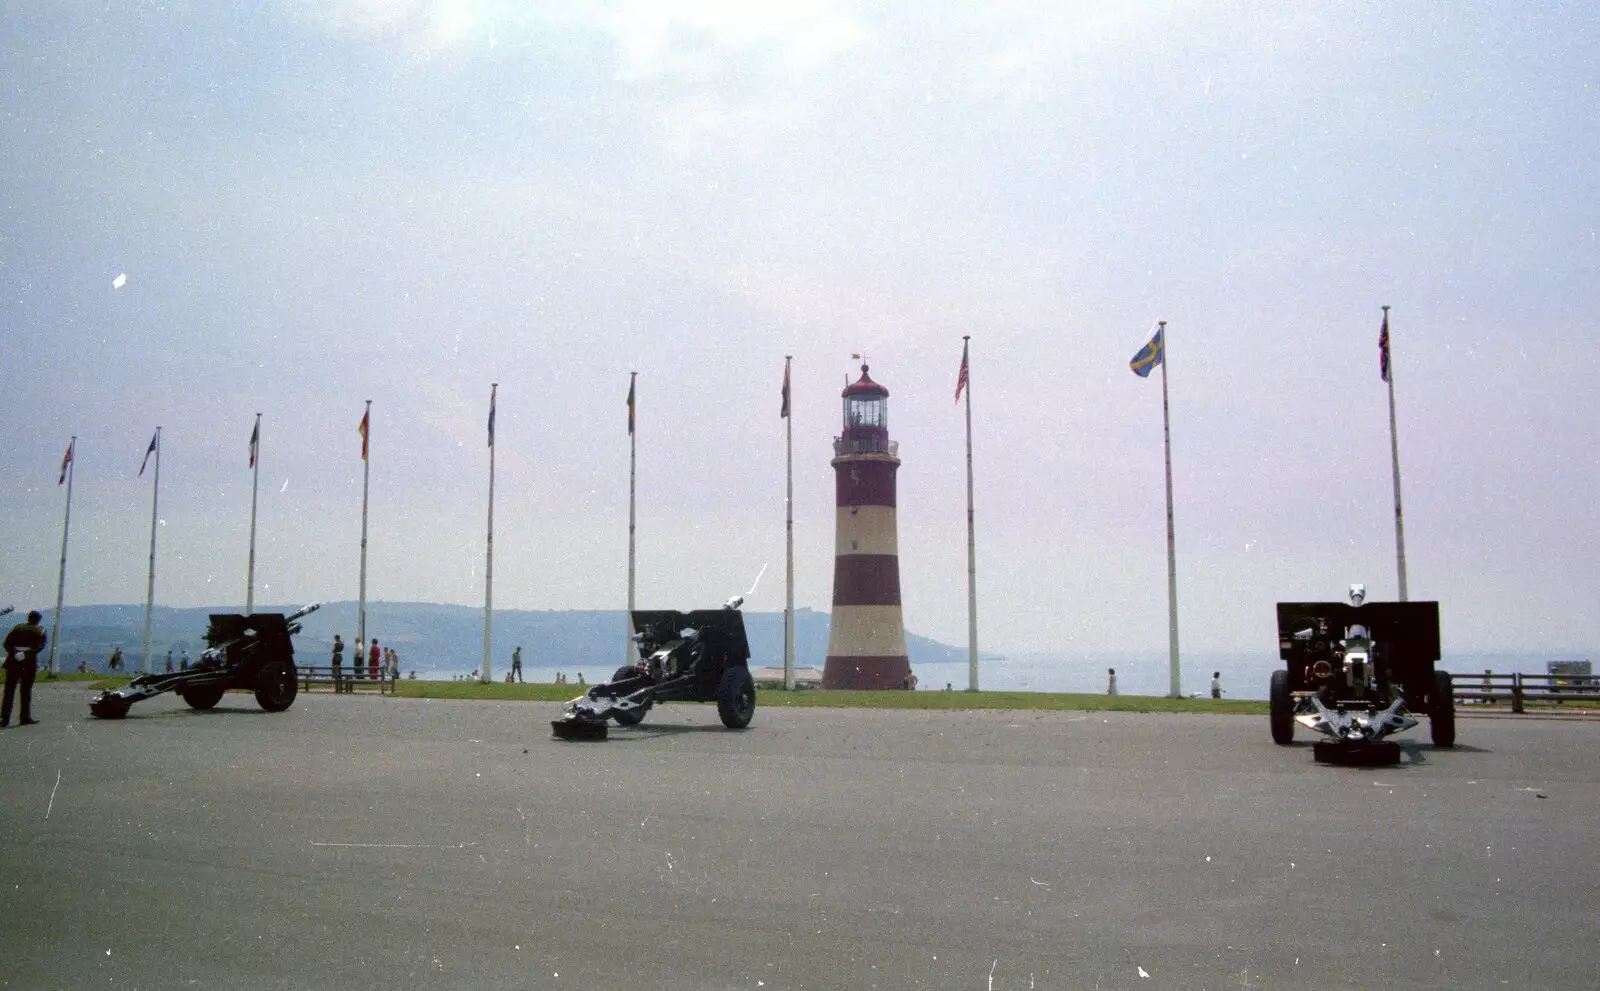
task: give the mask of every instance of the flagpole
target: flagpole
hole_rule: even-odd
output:
[[[975,541],[971,401],[972,389],[969,369],[965,392],[967,530],[969,669],[969,690],[975,692],[979,690],[977,621],[976,609],[975,568]],[[970,335],[964,335],[963,357],[965,363]]]
[[[366,643],[365,627],[366,621],[366,589],[368,534],[368,510],[370,465],[369,456],[371,425],[370,420],[370,409],[372,400],[365,400],[366,407],[363,420],[365,431],[363,438],[363,493],[360,547],[360,560],[357,643],[361,645]],[[359,668],[362,659],[357,657],[356,662]]]
[[[634,407],[636,379],[638,372],[630,372],[629,410],[630,466],[629,505],[628,587],[627,592],[627,603],[628,615],[626,625],[627,639],[625,643],[625,666],[637,663],[634,650],[632,617],[635,607],[636,550],[636,443]]]
[[[492,681],[491,659],[492,643],[492,585],[495,454],[493,430],[497,383],[492,383],[488,446],[489,450],[489,476],[487,534],[485,609],[484,632],[484,648],[481,681],[486,684]]]
[[[259,440],[261,413],[257,412],[252,439],[251,458],[253,471],[252,488],[252,499],[249,540],[249,557],[247,577],[247,597],[245,611],[245,615],[253,615],[253,596],[259,473]]]
[[[784,406],[786,438],[786,585],[784,640],[784,682],[786,690],[793,691],[795,687],[794,571],[794,542],[792,456],[792,407],[790,395],[790,370],[793,356],[785,355],[785,385]]]
[[[48,669],[50,675],[54,676],[57,672],[56,655],[60,637],[61,617],[64,598],[64,581],[68,544],[73,473],[75,466],[75,435],[69,443],[69,457],[67,461],[66,501],[58,581],[58,593],[53,621]]]
[[[1168,370],[1170,351],[1164,330],[1167,321],[1158,321],[1159,331],[1162,340],[1161,355],[1164,445],[1169,613],[1169,639],[1170,695],[1174,698],[1181,698],[1177,595],[1175,564],[1175,540],[1168,390]]]
[[[153,483],[151,535],[147,587],[147,605],[144,630],[144,660],[143,673],[147,674],[152,672],[152,622],[157,536],[160,462],[161,458],[161,447],[159,442],[161,427],[157,426],[154,442],[155,463]]]
[[[1399,601],[1408,602],[1408,589],[1404,539],[1400,468],[1399,464],[1392,347],[1389,343],[1386,380],[1388,387],[1389,421],[1391,432],[1391,446],[1398,576]],[[1384,305],[1383,326],[1387,332],[1390,306]]]

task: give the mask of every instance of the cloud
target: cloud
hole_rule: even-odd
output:
[[[418,56],[462,49],[476,40],[492,42],[491,26],[505,13],[506,5],[495,0],[293,0],[293,7],[300,18],[315,24],[333,35],[372,42],[393,41]]]
[[[713,72],[726,61],[759,52],[767,58],[765,68],[782,75],[803,75],[867,41],[868,33],[849,5],[835,0],[796,0],[783,4],[752,4],[738,0],[571,0],[567,3],[521,4],[505,0],[289,0],[301,18],[334,35],[372,42],[391,42],[419,57],[493,47],[502,42],[530,43],[553,28],[594,33],[609,38],[617,53],[617,78],[629,81],[672,75],[696,76]]]
[[[773,69],[789,74],[805,74],[865,42],[869,33],[847,5],[827,0],[803,0],[782,4],[753,4],[737,0],[622,0],[594,5],[597,23],[614,38],[621,56],[620,79],[639,79],[664,74],[700,72],[730,56],[757,51],[767,52]]]

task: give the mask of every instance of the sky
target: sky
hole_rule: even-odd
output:
[[[243,605],[252,489],[246,441],[262,414],[255,597],[277,604],[358,597],[363,472],[357,423],[372,400],[368,599],[482,604],[486,585],[489,384],[498,383],[494,503],[494,606],[521,609],[623,609],[627,583],[630,372],[637,372],[637,598],[642,608],[715,606],[768,568],[747,609],[784,608],[786,427],[792,426],[796,605],[830,608],[834,517],[831,442],[841,429],[840,389],[865,360],[889,393],[889,426],[900,452],[898,527],[906,627],[960,645],[967,631],[965,419],[953,396],[964,335],[970,335],[978,626],[984,651],[1165,650],[1168,630],[1161,384],[1127,368],[1159,319],[1167,322],[1179,628],[1185,650],[1275,653],[1275,601],[1398,596],[1388,394],[1377,367],[1381,306],[1390,310],[1409,595],[1440,602],[1445,649],[1591,651],[1600,645],[1599,465],[1592,403],[1600,258],[1600,8],[1584,3],[847,2],[396,0],[0,3],[0,340],[7,404],[0,444],[0,605],[51,608],[56,598],[66,493],[57,476],[70,437],[77,436],[64,600],[67,604],[145,601],[155,472],[137,473],[157,424],[162,428],[155,601],[169,606]],[[778,417],[785,355],[793,355],[793,417]]]

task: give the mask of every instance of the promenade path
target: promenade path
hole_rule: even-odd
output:
[[[1309,745],[1272,746],[1264,716],[762,709],[746,733],[724,731],[710,706],[668,706],[598,745],[551,740],[552,704],[303,696],[287,714],[264,715],[247,695],[229,695],[215,713],[193,713],[171,696],[140,703],[123,723],[90,720],[83,687],[41,685],[35,697],[40,726],[0,730],[0,988],[315,989],[519,988],[740,989],[1593,988],[1600,973],[1600,891],[1594,867],[1600,804],[1599,722],[1462,718],[1459,749],[1434,751],[1420,726],[1399,768],[1355,771],[1314,765]]]

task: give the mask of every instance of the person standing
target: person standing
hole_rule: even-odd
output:
[[[343,665],[344,645],[340,635],[336,634],[333,640],[331,658],[332,675],[336,693],[342,693],[346,691],[342,669]]]
[[[522,648],[519,644],[514,651],[512,657],[510,673],[514,675],[517,682],[523,682],[522,653]]]
[[[169,648],[166,656],[164,672],[167,673],[172,673],[174,669],[173,664],[173,651]]]
[[[380,677],[380,671],[381,649],[378,641],[375,638],[370,641],[369,648],[369,668],[372,681],[378,681]]]
[[[109,670],[114,672],[122,670],[123,664],[123,656],[121,646],[116,646],[109,660],[108,665]]]
[[[48,638],[40,625],[41,615],[38,611],[30,611],[26,622],[15,625],[2,641],[5,654],[4,667],[5,674],[3,702],[0,706],[0,727],[9,726],[14,698],[20,685],[20,725],[30,725],[39,722],[31,716],[31,702],[32,690],[37,671],[37,656],[46,644]]]
[[[186,647],[180,651],[180,670],[187,671],[190,665],[190,659]]]
[[[1222,690],[1219,671],[1214,671],[1211,683],[1211,697],[1214,699],[1222,699]]]
[[[1118,689],[1116,672],[1114,668],[1108,668],[1108,682],[1107,693],[1110,697],[1119,695]]]
[[[354,651],[352,657],[352,676],[353,680],[362,679],[364,668],[363,662],[364,658],[364,642],[359,636],[354,645]],[[350,689],[353,691],[353,681]]]

